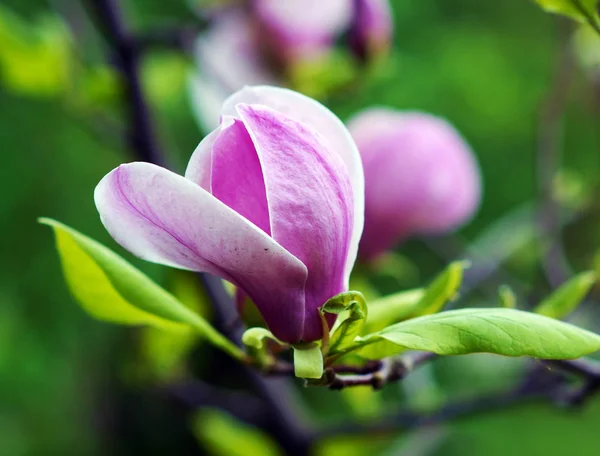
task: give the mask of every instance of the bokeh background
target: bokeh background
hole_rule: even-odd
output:
[[[140,331],[115,327],[91,319],[75,304],[64,283],[50,230],[35,221],[41,215],[55,218],[117,249],[100,224],[91,195],[103,174],[131,157],[121,137],[124,127],[122,102],[106,63],[103,43],[78,1],[2,0],[0,27],[0,229],[0,455],[201,454],[211,445],[197,441],[190,430],[188,411],[157,387],[156,377],[141,365]],[[379,278],[381,290],[422,285],[453,258],[476,252],[475,260],[502,256],[502,272],[458,304],[495,305],[494,289],[504,279],[517,286],[525,308],[550,290],[541,264],[545,243],[536,226],[534,210],[539,201],[537,148],[541,110],[554,79],[558,53],[570,37],[569,25],[543,12],[532,1],[427,0],[411,1],[391,1],[396,30],[392,57],[376,72],[365,74],[362,84],[321,99],[344,119],[364,107],[379,105],[427,111],[450,119],[472,145],[481,166],[485,193],[481,209],[473,221],[453,237],[411,241],[399,248],[405,267],[399,279]],[[600,396],[580,409],[566,410],[547,405],[526,404],[498,412],[482,413],[434,428],[399,434],[390,440],[367,436],[366,448],[355,442],[338,442],[345,454],[380,454],[481,455],[597,455],[600,442]],[[597,196],[600,173],[600,100],[588,73],[576,66],[568,92],[564,120],[560,125],[561,164],[554,188],[567,210],[563,238],[567,257],[574,271],[593,268],[600,241],[600,209]],[[406,401],[437,401],[505,387],[521,372],[523,362],[485,356],[472,356],[439,361],[403,385],[391,385],[383,394],[389,400],[367,395],[357,409],[364,415],[400,409]],[[191,64],[179,51],[155,50],[144,59],[143,80],[160,138],[174,167],[180,171],[203,134],[193,117],[187,83]],[[134,29],[195,22],[187,1],[130,0],[121,2]],[[348,399],[336,392],[299,390],[314,420],[336,420],[358,413],[350,406],[361,398]],[[57,10],[75,24],[75,61],[64,75],[59,65],[61,43]],[[583,327],[600,330],[597,289],[575,318]],[[31,34],[58,36],[49,50],[17,45]],[[167,271],[125,256],[162,283],[171,283]],[[18,35],[5,19],[14,12],[26,27]],[[192,357],[194,363],[203,364],[202,349]]]

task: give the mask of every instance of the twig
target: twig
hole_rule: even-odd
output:
[[[431,411],[423,410],[414,410],[402,411],[376,420],[348,422],[336,424],[323,428],[319,432],[319,438],[343,435],[390,434],[431,425],[444,423],[474,416],[480,416],[499,410],[517,406],[522,406],[528,403],[551,399],[555,396],[562,386],[563,382],[563,377],[552,372],[536,370],[515,388],[497,393],[451,402]]]
[[[329,388],[333,390],[340,390],[348,387],[357,386],[366,386],[370,385],[374,389],[382,389],[386,384],[404,379],[410,373],[419,366],[436,358],[436,354],[428,352],[416,352],[413,354],[399,357],[384,359],[379,369],[373,372],[369,373],[349,375],[340,375],[340,369],[329,368],[326,372],[326,378]]]
[[[574,360],[545,360],[544,363],[551,368],[557,368],[564,372],[570,373],[584,380],[581,385],[575,388],[565,391],[564,394],[557,398],[557,402],[572,406],[578,406],[583,404],[590,398],[600,391],[600,362],[583,358]]]

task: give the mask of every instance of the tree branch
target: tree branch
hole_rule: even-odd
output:
[[[438,357],[435,353],[425,352],[415,352],[414,354],[398,357],[385,359],[381,361],[379,369],[369,373],[359,373],[352,375],[339,375],[343,372],[338,368],[328,368],[325,375],[328,388],[335,390],[340,390],[348,387],[357,386],[366,386],[370,385],[374,389],[380,389],[389,383],[402,380],[409,374],[418,367]]]
[[[146,102],[141,84],[140,65],[140,51],[133,36],[125,24],[117,0],[89,0],[89,4],[100,30],[111,48],[112,58],[123,77],[127,108],[129,112],[130,121],[128,139],[131,148],[141,160],[165,166],[165,158],[160,151],[154,136],[149,107]]]

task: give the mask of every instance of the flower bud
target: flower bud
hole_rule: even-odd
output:
[[[362,260],[370,261],[399,242],[415,234],[438,234],[453,230],[463,224],[473,215],[479,204],[481,193],[480,175],[477,163],[471,150],[452,125],[440,118],[428,114],[415,112],[400,112],[389,109],[379,108],[364,111],[353,118],[348,125],[361,154],[365,175],[365,227],[361,240],[359,254]]]
[[[327,51],[333,44],[335,40],[350,24],[352,17],[352,9],[351,0],[255,0],[252,4],[254,15],[264,34],[264,41],[275,58],[285,63],[300,60],[313,58]]]
[[[234,94],[222,105],[220,126],[202,140],[191,158],[184,177],[155,165],[139,162],[122,165],[105,176],[95,190],[95,201],[103,223],[114,239],[131,252],[146,260],[183,269],[211,273],[231,282],[253,301],[269,328],[277,338],[288,343],[310,342],[322,338],[323,326],[319,309],[332,297],[348,290],[349,275],[355,260],[363,224],[364,186],[360,156],[345,126],[334,114],[318,102],[292,91],[268,86],[245,87]],[[328,315],[328,322],[333,325],[336,315]]]
[[[388,50],[391,44],[393,33],[393,25],[390,7],[388,0],[354,0],[354,8],[352,25],[350,30],[349,39],[351,48],[360,60],[366,61],[383,54]]]

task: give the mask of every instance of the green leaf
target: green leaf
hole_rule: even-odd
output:
[[[442,355],[456,355],[482,352],[510,356],[528,356],[547,359],[573,359],[600,350],[600,336],[570,324],[536,314],[512,309],[488,308],[454,310],[412,319],[390,326],[379,332],[357,340],[356,345],[345,352],[360,349],[359,354],[367,358],[378,359],[400,353],[406,350],[419,350],[432,352]]]
[[[363,334],[375,332],[389,325],[408,318],[413,314],[416,307],[425,294],[425,289],[419,289],[409,290],[392,294],[368,303],[369,312],[367,320],[363,329]]]
[[[379,256],[373,261],[368,264],[368,269],[371,273],[381,278],[390,278],[399,284],[407,280],[413,283],[419,279],[419,271],[417,266],[407,257],[395,252],[386,252]]]
[[[341,350],[351,345],[355,339],[360,333],[368,313],[368,309],[364,297],[360,292],[354,291],[350,291],[337,295],[326,302],[320,311],[336,314],[345,314],[345,318],[339,318],[339,322],[332,330],[332,335],[329,342],[328,350]]]
[[[242,343],[247,347],[249,352],[259,366],[265,367],[271,364],[274,360],[274,359],[267,350],[267,344],[265,343],[265,339],[270,339],[282,346],[286,346],[286,344],[278,339],[267,329],[260,327],[254,327],[246,330],[242,337]]]
[[[68,89],[73,63],[73,54],[69,32],[63,21],[57,16],[46,15],[37,17],[34,23],[23,19],[7,7],[0,5],[0,79],[8,89],[25,94],[35,96],[53,96],[63,93]]]
[[[184,324],[194,328],[211,343],[238,359],[245,358],[244,353],[216,330],[205,320],[184,306],[173,296],[117,254],[96,241],[59,222],[46,218],[42,218],[38,221],[53,228],[66,281],[73,295],[83,308],[97,319],[125,325],[151,325],[166,329],[180,328]]]
[[[323,373],[323,357],[320,346],[314,343],[304,345],[297,345],[293,347],[294,351],[294,362],[295,376],[299,378],[314,379],[318,379],[322,377]]]
[[[281,345],[286,345],[282,342],[273,335],[271,331],[270,331],[265,328],[258,327],[254,327],[246,330],[242,337],[242,342],[248,346],[259,350],[264,348],[265,344],[264,338],[270,339]]]
[[[219,410],[207,408],[197,412],[192,421],[192,431],[201,444],[209,450],[211,455],[218,456],[245,456],[249,455],[278,456],[283,454],[281,450],[269,435],[257,428],[248,425]]]
[[[536,307],[533,311],[539,314],[558,319],[563,318],[573,311],[581,302],[596,282],[597,278],[595,272],[589,271],[577,275],[562,285]]]
[[[600,33],[600,20],[598,11],[599,5],[599,0],[535,0],[543,9],[549,12],[570,17],[581,22],[586,22]]]
[[[516,308],[516,297],[513,290],[509,286],[505,285],[501,285],[498,290],[500,303],[502,307],[512,309]]]
[[[447,302],[455,297],[461,284],[464,270],[470,263],[463,261],[452,262],[426,289],[417,289],[393,294],[369,303],[369,314],[362,334],[378,331],[391,324],[419,316],[439,312]]]

